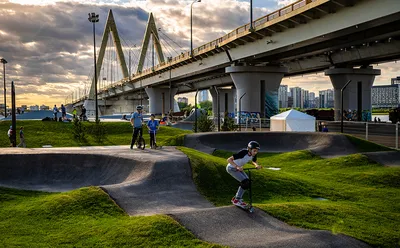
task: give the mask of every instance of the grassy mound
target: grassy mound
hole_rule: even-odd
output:
[[[298,151],[282,154],[259,154],[259,163],[265,167],[278,167],[282,169],[278,171],[265,169],[258,171],[252,171],[253,187],[253,200],[256,206],[276,217],[290,224],[305,228],[330,230],[335,233],[342,233],[364,241],[375,246],[384,247],[394,247],[399,244],[400,236],[400,168],[388,168],[368,160],[365,156],[358,154],[332,159],[323,159],[306,151]],[[200,192],[210,201],[219,206],[231,204],[230,200],[236,192],[239,183],[226,172],[226,159],[233,154],[222,151],[216,151],[213,156],[187,148],[179,148],[189,156],[193,170],[193,178]],[[318,196],[329,200],[323,201],[317,200]]]
[[[218,247],[199,240],[170,217],[159,215],[147,217],[128,217],[99,187],[88,187],[64,193],[48,193],[0,188],[0,238],[2,247],[123,247]]]
[[[351,135],[346,134],[346,136],[352,144],[356,147],[359,152],[371,152],[386,151],[390,151],[394,149],[381,145],[362,139],[356,137]]]
[[[87,134],[87,142],[81,143],[73,139],[73,123],[54,122],[32,121],[17,121],[17,131],[19,127],[24,126],[24,130],[26,143],[29,148],[41,147],[44,145],[51,145],[55,147],[92,146],[99,145],[130,145],[132,134],[132,127],[129,122],[102,122],[106,129],[106,140],[102,143],[97,143],[91,134]],[[162,126],[157,136],[157,145],[169,145],[179,135],[190,133],[193,132],[170,127]],[[0,124],[0,133],[7,134],[7,131],[12,122],[3,120]],[[9,147],[9,141],[6,135],[4,139],[0,139],[0,147]],[[146,140],[146,144],[149,144],[149,135],[145,127],[143,136]],[[83,122],[83,124],[86,128],[90,128],[93,123]],[[17,138],[17,143],[19,143],[19,138]]]

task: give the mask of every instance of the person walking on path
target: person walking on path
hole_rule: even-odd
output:
[[[17,147],[21,147],[26,148],[25,140],[24,131],[23,133],[24,128],[23,126],[21,127],[20,128],[19,134],[20,138],[20,145],[19,143]]]
[[[249,189],[250,185],[250,181],[248,176],[243,170],[243,166],[250,161],[256,166],[256,169],[261,169],[262,167],[257,164],[257,154],[260,148],[259,142],[254,141],[250,141],[248,144],[247,149],[243,149],[239,152],[235,154],[227,159],[228,164],[225,170],[234,178],[241,183],[236,194],[231,200],[232,204],[243,208],[248,205],[242,200],[245,190]]]
[[[130,147],[130,149],[133,149],[133,145],[135,144],[138,133],[140,136],[138,137],[142,137],[143,133],[142,122],[143,124],[143,117],[142,113],[143,107],[139,105],[138,107],[137,105],[137,112],[134,112],[131,117],[130,122],[133,127],[133,132]]]
[[[156,119],[155,121],[155,115],[153,114],[151,114],[151,120],[148,121],[147,126],[149,130],[150,138],[150,145],[151,149],[155,149],[156,147],[156,133],[159,129],[159,123]]]

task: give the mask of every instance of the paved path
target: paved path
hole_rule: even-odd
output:
[[[193,211],[188,213],[174,214],[174,218],[199,238],[206,241],[234,247],[258,247],[281,248],[315,248],[320,247],[339,248],[353,248],[370,247],[364,243],[344,235],[335,235],[327,231],[310,230],[302,229],[290,226],[285,223],[274,218],[257,208],[253,215],[233,206],[229,207],[223,207]]]

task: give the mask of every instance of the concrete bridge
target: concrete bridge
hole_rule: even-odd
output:
[[[340,90],[348,80],[352,80],[344,94],[344,109],[371,110],[371,87],[376,76],[380,74],[380,70],[373,69],[372,64],[393,61],[400,58],[400,0],[301,0],[258,19],[253,22],[237,28],[226,35],[194,49],[192,55],[190,51],[164,61],[158,49],[159,64],[128,76],[119,82],[108,87],[99,90],[98,97],[105,100],[101,108],[102,114],[123,111],[134,111],[137,104],[149,105],[149,113],[167,113],[173,103],[173,95],[211,88],[214,105],[214,114],[217,108],[216,89],[219,94],[220,111],[237,112],[239,103],[238,99],[242,96],[241,111],[260,112],[262,117],[269,117],[278,111],[278,89],[283,77],[323,71],[330,78],[335,90],[335,99],[336,119],[341,114]],[[91,92],[87,98],[94,99],[94,79]],[[78,105],[83,103],[85,99],[80,99],[72,104]],[[142,100],[145,92],[149,100]],[[151,14],[148,23],[152,21]],[[155,31],[150,34],[157,35]]]

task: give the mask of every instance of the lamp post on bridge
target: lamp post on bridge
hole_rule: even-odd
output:
[[[190,36],[191,43],[190,56],[193,57],[193,45],[192,30],[193,17],[192,12],[193,4],[197,2],[201,2],[201,0],[197,0],[193,1],[191,5],[190,16],[190,21],[191,19],[190,23],[191,37]]]
[[[94,86],[95,94],[95,119],[97,123],[98,121],[98,108],[97,89],[97,75],[96,56],[96,51],[95,32],[95,23],[98,22],[99,22],[99,15],[94,13],[88,13],[89,16],[88,20],[93,23],[93,33],[94,51],[94,68],[95,82]]]
[[[5,64],[9,63],[3,58],[1,59],[0,60],[0,61],[3,65],[3,71],[4,87],[4,117],[7,117],[7,113],[6,100],[6,84],[5,69]]]

